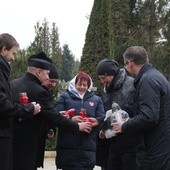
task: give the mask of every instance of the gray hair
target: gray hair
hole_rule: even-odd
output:
[[[129,47],[125,52],[123,55],[124,59],[133,61],[136,65],[141,65],[145,64],[149,62],[148,55],[148,54],[144,48],[145,47],[139,46],[131,46],[133,47]]]

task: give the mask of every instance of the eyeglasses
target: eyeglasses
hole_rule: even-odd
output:
[[[124,67],[126,67],[127,64],[131,62],[134,62],[132,61],[127,61],[124,63]]]

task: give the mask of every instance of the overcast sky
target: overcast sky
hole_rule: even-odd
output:
[[[65,42],[68,44],[70,49],[77,59],[79,59],[82,53],[82,49],[84,45],[85,39],[85,35],[89,21],[86,17],[90,15],[94,0],[26,0],[1,0],[0,17],[0,22],[1,20],[0,29],[0,33],[9,33],[13,35],[17,40],[20,44],[20,48],[26,48],[33,41],[35,36],[35,32],[34,27],[38,21],[42,23],[45,17],[49,23],[49,27],[52,28],[52,23],[54,22],[58,28],[60,42],[61,48]]]

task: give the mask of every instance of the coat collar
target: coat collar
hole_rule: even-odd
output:
[[[42,85],[42,84],[40,80],[34,75],[28,72],[27,72],[25,76],[26,77],[32,81],[33,81],[40,85],[41,87]]]
[[[155,67],[153,65],[149,63],[150,64],[145,64],[140,70],[137,76],[135,78],[134,83],[135,87],[136,85],[143,75],[145,73],[150,69]]]
[[[106,89],[105,89],[107,93],[109,93],[113,91],[113,90],[116,91],[121,88],[124,82],[126,76],[126,72],[125,69],[120,69],[120,70],[116,77],[114,78],[113,79],[110,85],[111,86],[106,87]]]

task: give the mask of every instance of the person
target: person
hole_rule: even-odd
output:
[[[50,71],[49,75],[49,79],[44,82],[43,84],[44,88],[45,88],[49,91],[51,98],[51,102],[52,100],[53,94],[53,90],[56,86],[58,84],[59,78],[58,72],[56,66],[54,65],[52,65]]]
[[[14,117],[30,117],[39,112],[41,108],[39,104],[31,103],[30,103],[26,106],[16,103],[13,102],[11,91],[9,83],[11,68],[9,63],[13,61],[14,60],[19,48],[19,45],[15,38],[11,35],[7,33],[4,33],[0,34],[0,97],[0,149],[0,169],[7,170],[13,170],[13,149],[12,145],[13,127],[13,121]]]
[[[56,165],[57,169],[68,170],[83,170],[81,169],[92,170],[95,165],[96,155],[95,157],[96,148],[97,126],[100,125],[104,118],[104,111],[103,104],[101,98],[95,95],[92,90],[92,80],[90,76],[85,71],[81,71],[69,82],[68,89],[59,96],[56,103],[55,107],[56,111],[67,111],[71,109],[75,109],[75,114],[70,115],[70,119],[76,122],[81,122],[85,120],[95,122],[96,125],[89,134],[82,132],[78,134],[72,134],[64,129],[58,128],[58,135],[56,151],[57,154],[56,159]]]
[[[113,101],[117,103],[123,111],[129,112],[128,113],[131,118],[133,115],[133,107],[134,91],[134,87],[133,85],[134,79],[126,74],[126,70],[123,68],[119,68],[119,65],[117,61],[107,58],[105,58],[99,62],[96,68],[96,72],[100,80],[104,87],[104,94],[102,95],[102,99],[104,104],[105,112],[109,111],[112,107]],[[97,160],[96,165],[101,166],[101,170],[125,170],[123,169],[130,170],[136,170],[136,152],[135,152],[137,141],[136,143],[135,135],[125,134],[120,134],[109,139],[99,139],[98,138],[97,150],[96,155],[97,153]],[[103,138],[103,132],[105,131],[100,131],[99,136]]]
[[[45,122],[41,133],[39,137],[38,152],[37,150],[36,166],[37,168],[44,167],[44,159],[45,149],[46,139],[50,140],[50,139],[54,138],[54,137],[56,133],[56,128],[52,126],[49,125],[48,122]],[[50,102],[52,102],[53,98],[53,90],[56,86],[58,82],[59,77],[58,72],[56,67],[53,63],[53,61],[49,58],[48,57],[48,61],[53,64],[50,69],[49,78],[49,79],[44,82],[43,83],[43,87],[47,90],[49,94]]]
[[[56,113],[50,101],[49,94],[47,90],[42,87],[43,82],[49,79],[49,76],[51,65],[52,64],[43,58],[48,58],[44,52],[40,52],[39,54],[33,55],[28,58],[28,66],[26,74],[22,77],[15,79],[11,81],[11,87],[13,95],[15,101],[18,101],[18,94],[22,91],[26,92],[30,101],[35,101],[41,104],[41,111],[39,115],[29,119],[23,119],[21,120],[15,119],[14,128],[14,138],[13,142],[14,148],[14,170],[33,170],[37,169],[36,165],[38,145],[39,143],[39,137],[41,134],[45,121],[47,121],[49,125],[54,126],[61,127],[69,130],[73,133],[77,133],[81,130],[90,133],[91,127],[91,123],[87,122],[80,123],[76,123],[65,118],[58,113]]]
[[[137,164],[139,170],[169,170],[170,166],[170,115],[169,117],[170,109],[170,85],[165,76],[154,67],[149,61],[148,54],[144,47],[140,46],[133,46],[128,48],[123,55],[124,61],[125,66],[128,72],[135,77],[134,83],[135,87],[134,112],[136,113],[134,117],[126,121],[122,124],[117,123],[113,124],[113,128],[117,134],[122,133],[126,134],[131,133],[139,136],[139,142],[137,148]]]

